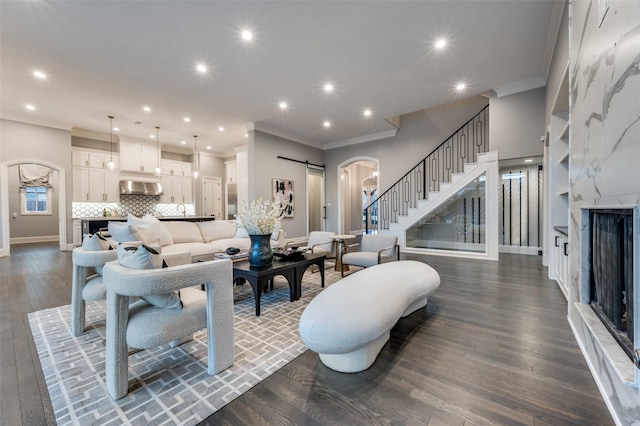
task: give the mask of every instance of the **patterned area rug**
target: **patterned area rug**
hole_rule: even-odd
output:
[[[308,271],[304,274],[301,300],[289,302],[289,288],[284,280],[276,278],[274,291],[264,294],[261,300],[261,315],[256,317],[252,292],[248,284],[235,287],[234,294],[235,328],[235,365],[217,375],[209,376],[206,372],[206,334],[202,331],[196,334],[193,340],[176,348],[164,347],[140,351],[129,356],[129,395],[114,402],[106,392],[104,371],[105,367],[105,306],[104,302],[87,302],[87,331],[78,338],[72,336],[70,326],[70,305],[29,313],[29,320],[58,425],[89,425],[196,424],[204,419],[300,355],[307,349],[301,341],[298,332],[299,318],[304,308],[320,290],[320,274]],[[340,276],[327,265],[325,287],[337,281]]]

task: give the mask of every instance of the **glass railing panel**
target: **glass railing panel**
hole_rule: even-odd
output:
[[[483,174],[456,193],[428,215],[406,230],[406,246],[412,248],[425,248],[457,251],[486,252],[486,226],[485,222],[486,186],[486,175]]]

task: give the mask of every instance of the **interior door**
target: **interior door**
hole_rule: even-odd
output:
[[[307,191],[308,233],[312,231],[325,231],[325,214],[324,169],[308,165],[307,168]]]
[[[213,216],[219,219],[224,219],[222,213],[222,203],[221,178],[204,177],[203,180],[203,198],[202,202],[203,208],[203,214],[206,216]]]

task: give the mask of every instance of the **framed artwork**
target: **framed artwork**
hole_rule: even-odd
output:
[[[279,206],[280,210],[280,218],[294,218],[294,181],[290,179],[273,178],[272,181],[273,202]]]

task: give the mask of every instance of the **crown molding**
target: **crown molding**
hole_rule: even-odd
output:
[[[496,87],[493,89],[498,97],[506,96],[542,87],[546,86],[546,80],[540,76],[537,76],[532,78],[518,81],[500,86]]]
[[[386,131],[356,137],[339,141],[332,142],[325,145],[323,149],[325,150],[338,148],[377,140],[389,138],[396,136],[398,128],[393,128],[393,129]]]

